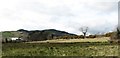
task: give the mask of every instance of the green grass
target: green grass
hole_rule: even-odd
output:
[[[101,43],[8,43],[1,45],[3,46],[2,49],[2,56],[118,56],[118,46],[117,44]]]

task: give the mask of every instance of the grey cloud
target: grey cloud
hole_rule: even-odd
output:
[[[10,19],[11,21],[16,19],[16,20],[19,24],[17,25],[20,25],[21,28],[30,29],[38,29],[53,28],[58,29],[72,33],[76,33],[78,34],[79,32],[79,28],[84,25],[89,25],[87,26],[91,28],[90,29],[89,32],[91,33],[102,32],[106,32],[112,30],[112,29],[114,26],[114,24],[110,24],[105,22],[102,24],[101,22],[105,20],[103,19],[108,20],[109,20],[109,16],[111,21],[112,20],[116,17],[110,17],[111,15],[109,14],[113,14],[113,11],[116,15],[117,13],[117,3],[113,3],[109,2],[105,3],[102,3],[97,2],[97,3],[93,4],[90,3],[90,5],[87,1],[87,3],[83,3],[79,2],[79,0],[74,1],[74,4],[70,5],[66,2],[62,4],[58,2],[56,2],[60,4],[54,4],[56,5],[49,6],[50,4],[39,2],[37,1],[39,0],[32,0],[28,1],[28,0],[26,1],[21,1],[16,7],[11,10],[13,11],[9,11],[6,13],[4,12],[5,15],[2,16],[5,16],[8,20]],[[93,27],[91,27],[91,23],[98,24]],[[51,16],[47,18],[39,18],[43,16],[42,15],[46,15],[43,17]],[[9,18],[6,14],[10,15],[10,16]],[[22,25],[24,26],[21,27],[21,25]],[[10,12],[14,11],[13,12],[13,13]],[[75,3],[78,2],[80,3]],[[100,4],[96,4],[98,3],[99,3]],[[28,10],[28,15],[27,13]],[[33,14],[33,18],[32,16]],[[16,21],[12,21],[14,22]],[[107,19],[106,18],[107,16]],[[43,24],[44,23],[46,24]]]
[[[47,5],[40,3],[33,2],[35,3],[31,3],[23,4],[21,8],[24,9],[30,10],[35,12],[42,13],[49,15],[53,15],[62,16],[73,16],[72,12],[69,11],[71,10],[67,7],[62,5],[60,6],[52,7],[48,7]]]

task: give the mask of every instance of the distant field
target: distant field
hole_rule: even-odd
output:
[[[28,43],[64,43],[77,42],[108,42],[109,41],[109,37],[103,37],[101,38],[92,38],[80,39],[57,39],[51,40],[39,41],[27,42]]]

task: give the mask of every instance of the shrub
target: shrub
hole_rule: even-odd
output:
[[[115,42],[120,43],[120,32],[118,28],[117,27],[117,31],[112,34],[110,38],[110,42]]]

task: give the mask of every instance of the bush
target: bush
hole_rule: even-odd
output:
[[[110,38],[110,42],[115,42],[120,43],[120,32],[118,28],[117,31],[112,34]]]

